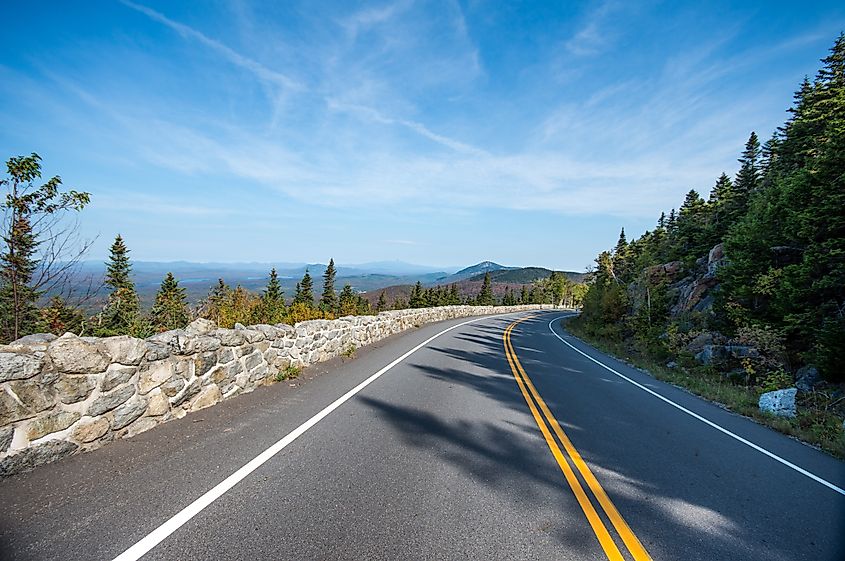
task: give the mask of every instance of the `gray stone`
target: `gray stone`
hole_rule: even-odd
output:
[[[73,429],[73,438],[82,443],[86,443],[91,442],[100,438],[108,432],[110,427],[108,419],[104,417],[95,419],[83,420]]]
[[[251,371],[250,372],[250,378],[249,378],[251,382],[256,382],[266,377],[269,370],[267,364],[260,364]]]
[[[224,347],[219,351],[218,358],[220,363],[224,364],[230,362],[236,358],[234,351],[232,347]]]
[[[112,423],[112,430],[118,430],[128,425],[143,415],[147,408],[147,402],[140,398],[130,400],[130,401],[115,411]]]
[[[0,426],[5,426],[20,420],[35,416],[36,412],[23,405],[10,391],[0,388]]]
[[[31,442],[49,434],[63,430],[69,427],[80,418],[80,414],[75,412],[57,411],[31,421],[27,427],[27,437]]]
[[[88,407],[87,415],[95,417],[100,415],[113,409],[124,403],[135,394],[135,388],[132,386],[125,386],[115,390],[110,393],[101,395]]]
[[[127,336],[117,336],[102,339],[102,343],[113,362],[125,365],[131,365],[135,366],[139,365],[148,352],[148,348],[145,340]]]
[[[143,418],[139,419],[129,426],[125,436],[131,437],[130,438],[155,427],[160,422],[156,419],[148,417]]]
[[[0,476],[5,476],[25,472],[44,464],[49,463],[72,454],[78,449],[78,445],[72,442],[63,440],[52,440],[33,447],[27,448],[16,454],[3,458],[0,462]]]
[[[724,348],[730,353],[731,357],[732,356],[739,359],[744,358],[755,358],[759,357],[759,351],[754,347],[749,346],[745,345],[729,345]]]
[[[678,366],[677,362],[673,361],[671,361],[666,364],[666,366],[667,368],[674,369],[678,367]]]
[[[714,344],[713,334],[709,332],[704,332],[695,337],[686,347],[690,352],[696,353],[701,351],[705,346]]]
[[[211,370],[217,363],[217,357],[216,353],[210,352],[194,357],[194,374],[199,377],[203,376]]]
[[[215,351],[221,348],[221,341],[215,337],[207,336],[199,336],[189,340],[186,346],[187,354],[200,353],[204,352]]]
[[[171,403],[173,407],[177,407],[186,401],[192,398],[199,393],[202,387],[202,379],[196,378],[183,390],[181,394],[172,399]]]
[[[186,384],[186,381],[182,378],[178,376],[174,376],[161,385],[161,389],[163,393],[169,397],[172,397],[178,394]]]
[[[26,347],[35,350],[46,350],[46,347],[53,341],[58,338],[55,334],[49,333],[37,333],[35,334],[27,335],[9,343],[9,346],[18,347]]]
[[[72,334],[68,333],[49,343],[48,352],[53,364],[59,371],[74,374],[92,374],[102,372],[108,367],[110,360],[104,351],[98,344],[89,342]]]
[[[198,318],[189,324],[185,330],[186,334],[193,337],[203,335],[207,335],[213,332],[218,328],[214,321],[202,318]]]
[[[808,365],[801,368],[796,372],[795,379],[795,387],[802,392],[810,392],[823,380],[817,368],[811,365]]]
[[[95,385],[87,375],[62,375],[55,384],[59,399],[63,404],[70,404],[85,400],[91,393],[94,389]]]
[[[0,429],[0,453],[4,453],[9,447],[12,441],[15,431],[14,427],[4,427]]]
[[[28,379],[36,375],[41,371],[43,362],[42,357],[31,354],[20,353],[16,352],[0,352],[0,382],[4,382],[14,380]]]
[[[221,341],[222,345],[233,347],[242,345],[247,341],[242,331],[226,329],[218,329],[212,334]]]
[[[719,345],[705,345],[700,352],[695,355],[696,360],[706,365],[710,365],[727,359],[730,355],[725,346]]]
[[[244,358],[244,365],[247,370],[251,370],[263,362],[263,355],[259,352],[255,352]]]
[[[8,387],[13,391],[24,407],[35,413],[49,409],[55,405],[57,395],[53,384],[50,378],[43,377],[26,380],[11,382]]]
[[[134,376],[137,371],[137,367],[133,366],[125,366],[121,364],[110,364],[101,383],[101,391],[106,392],[110,391],[118,386],[127,382]]]
[[[237,330],[243,330],[247,329],[244,325],[238,322],[237,321],[234,325],[234,329]]]
[[[153,389],[160,386],[174,375],[175,371],[174,361],[169,359],[161,361],[151,362],[141,367],[138,383],[138,389],[141,394],[149,393]]]
[[[795,400],[797,392],[797,388],[790,388],[765,393],[761,395],[758,404],[760,410],[778,416],[791,418],[796,416],[796,405]]]
[[[171,355],[170,348],[166,345],[146,341],[145,344],[147,351],[145,356],[148,361],[157,361],[165,359]]]

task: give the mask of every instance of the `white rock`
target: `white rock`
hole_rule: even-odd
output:
[[[790,388],[788,389],[778,390],[764,393],[760,397],[758,405],[761,411],[770,413],[776,416],[787,417],[796,417],[796,408],[795,399],[797,392],[797,388]]]

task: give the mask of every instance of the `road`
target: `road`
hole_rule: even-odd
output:
[[[596,351],[568,335],[559,324],[560,311],[502,316],[429,325],[359,351],[355,359],[340,359],[308,369],[300,380],[268,386],[124,441],[0,481],[0,551],[3,559],[180,559],[529,559],[842,560],[845,556],[845,463],[654,379]]]

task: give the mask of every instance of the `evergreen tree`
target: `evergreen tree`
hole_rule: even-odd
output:
[[[185,327],[190,321],[190,313],[186,302],[185,289],[179,286],[172,273],[168,272],[160,287],[150,314],[150,318],[154,328],[161,332]]]
[[[284,294],[279,281],[277,273],[274,267],[270,273],[268,284],[261,298],[261,304],[259,308],[260,313],[256,320],[261,323],[275,324],[283,322],[287,312],[284,300]]]
[[[386,299],[386,294],[383,290],[380,294],[378,301],[376,305],[376,312],[380,312],[384,311],[388,309]]]
[[[530,303],[530,297],[528,287],[527,285],[522,285],[519,299],[519,303],[524,305]]]
[[[413,287],[409,302],[409,306],[412,308],[421,308],[426,307],[426,301],[425,292],[420,281],[417,281],[414,287]]]
[[[84,315],[79,309],[69,306],[63,298],[59,296],[54,296],[50,300],[48,305],[41,309],[41,325],[49,332],[60,336],[68,332],[81,335],[84,329]]]
[[[106,270],[105,283],[111,290],[104,308],[99,317],[97,334],[103,336],[125,334],[133,334],[133,327],[138,321],[140,314],[140,303],[131,274],[131,263],[129,257],[129,251],[121,235],[117,235],[110,249],[110,254]]]
[[[448,299],[448,305],[461,305],[461,300],[460,293],[457,284],[453,283],[450,287]]]
[[[349,284],[345,284],[338,298],[339,315],[341,316],[356,315],[358,311],[358,299],[356,293],[354,292]]]
[[[492,292],[492,287],[489,272],[486,271],[480,292],[477,298],[477,305],[486,306],[491,306],[495,304],[495,299]]]
[[[222,326],[221,321],[221,311],[224,304],[231,296],[231,288],[226,284],[222,278],[219,278],[217,284],[209,292],[201,308],[201,316],[207,319],[214,321],[218,326]]]
[[[338,300],[334,288],[336,273],[333,257],[329,263],[323,276],[323,289],[322,296],[320,301],[319,308],[325,313],[331,314],[335,312],[338,306]]]
[[[297,285],[296,293],[294,299],[294,304],[303,304],[312,309],[314,305],[313,288],[313,281],[307,269],[302,279]]]

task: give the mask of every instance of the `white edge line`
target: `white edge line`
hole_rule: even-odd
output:
[[[158,527],[114,559],[114,561],[135,561],[139,559],[221,496],[324,418],[371,383],[408,357],[435,339],[448,332],[468,324],[490,318],[485,316],[460,323],[443,330],[414,347],[397,358],[346,393],[261,453]]]
[[[811,479],[845,496],[845,490],[769,451],[752,442],[689,410],[615,370],[580,350],[564,339],[551,327],[554,322],[567,316],[560,316],[551,320],[548,325],[549,329],[558,339],[571,348],[588,359],[621,378],[685,413],[746,445]]]

